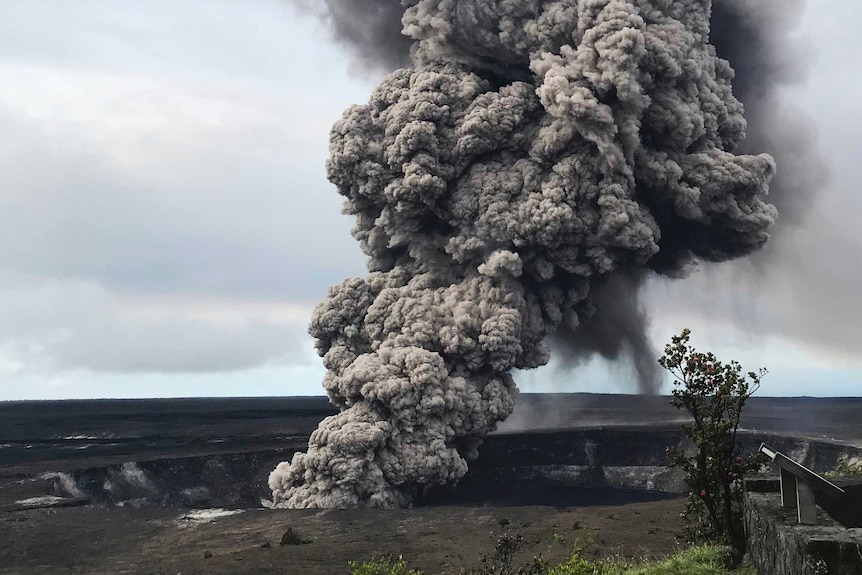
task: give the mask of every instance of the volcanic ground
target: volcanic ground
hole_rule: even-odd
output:
[[[457,488],[435,490],[410,510],[372,510],[282,511],[261,508],[266,476],[274,463],[303,448],[308,434],[332,409],[323,398],[36,402],[0,403],[0,573],[272,573],[325,574],[348,573],[347,562],[384,554],[402,555],[427,573],[458,573],[492,552],[495,537],[506,531],[524,535],[523,561],[537,554],[561,559],[575,542],[589,542],[587,554],[635,557],[664,555],[675,550],[682,506],[679,484],[660,462],[664,447],[678,441],[679,414],[660,397],[571,394],[521,396],[515,414],[486,442],[467,476]],[[862,450],[862,399],[753,398],[743,422],[747,448],[765,439],[817,469],[828,469],[842,453]]]

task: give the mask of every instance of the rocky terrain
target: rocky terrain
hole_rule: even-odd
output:
[[[680,441],[678,414],[659,397],[574,395],[566,396],[524,396],[515,415],[500,432],[489,437],[466,478],[455,488],[431,490],[412,510],[271,511],[260,506],[268,494],[264,480],[274,464],[304,447],[306,434],[332,409],[321,399],[158,400],[138,402],[20,402],[0,405],[0,573],[347,573],[347,562],[389,553],[403,556],[429,573],[455,573],[493,550],[494,536],[507,529],[525,536],[524,559],[536,554],[561,558],[576,540],[592,540],[588,553],[634,557],[672,553],[682,505],[680,480],[664,468],[664,448]],[[861,400],[765,399],[753,402],[746,421],[745,445],[754,450],[764,440],[816,470],[830,469],[842,454],[860,451]]]

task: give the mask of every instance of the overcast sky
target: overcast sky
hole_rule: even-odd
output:
[[[319,394],[322,369],[305,328],[312,309],[330,284],[364,272],[363,256],[349,234],[351,221],[340,213],[340,198],[324,176],[329,127],[349,104],[363,102],[379,78],[358,73],[349,55],[330,42],[327,29],[285,0],[63,0],[16,1],[0,21],[0,289],[0,399],[43,398],[298,395]],[[785,90],[786,113],[806,115],[818,128],[817,139],[830,170],[801,224],[781,229],[769,258],[709,268],[683,281],[651,281],[644,297],[657,349],[684,326],[693,329],[695,345],[741,361],[746,368],[769,367],[761,395],[862,395],[862,311],[858,296],[862,274],[859,179],[862,85],[857,67],[862,58],[862,6],[855,0],[815,0],[799,25],[799,47],[811,63],[806,81]],[[596,361],[572,373],[549,367],[516,377],[525,391],[632,390],[629,369]]]

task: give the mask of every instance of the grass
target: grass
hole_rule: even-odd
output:
[[[748,567],[744,567],[734,570],[728,570],[725,566],[728,550],[722,547],[712,546],[695,546],[682,551],[664,561],[633,565],[612,560],[594,562],[583,559],[576,553],[566,562],[549,570],[547,575],[731,575],[756,575],[755,569]]]
[[[581,557],[577,551],[565,562],[542,571],[512,569],[504,572],[513,574],[526,573],[530,575],[756,575],[754,568],[747,565],[731,571],[724,566],[728,552],[727,548],[715,546],[695,546],[684,550],[665,560],[634,565],[626,562],[611,559],[600,561],[591,561]],[[424,575],[419,571],[409,569],[407,563],[400,557],[396,560],[386,558],[362,563],[350,562],[350,575]],[[479,575],[484,575],[484,571],[470,571]]]
[[[380,559],[364,562],[351,561],[349,564],[351,575],[423,575],[422,572],[408,568],[406,561],[401,556],[397,560],[390,557],[385,557]]]

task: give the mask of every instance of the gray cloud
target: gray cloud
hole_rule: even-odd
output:
[[[267,317],[266,305],[259,310],[219,313],[218,304],[197,309],[193,300],[167,306],[156,298],[141,302],[120,299],[93,282],[77,280],[47,281],[4,273],[0,278],[4,287],[0,292],[0,351],[6,360],[19,364],[29,372],[56,373],[72,370],[112,373],[197,373],[244,370],[265,365],[301,364],[309,361],[304,349],[306,340],[304,314],[298,313],[299,317]]]
[[[0,125],[16,148],[1,160],[4,179],[10,187],[5,208],[0,214],[0,261],[23,272],[50,277],[91,277],[111,289],[169,293],[182,292],[314,302],[348,268],[357,266],[356,248],[347,241],[308,245],[303,251],[294,248],[314,232],[347,239],[348,220],[339,216],[338,202],[330,198],[309,198],[309,188],[317,187],[310,176],[279,167],[279,158],[253,158],[242,150],[269,139],[274,151],[287,145],[276,135],[290,130],[288,126],[258,127],[259,131],[205,130],[188,140],[196,148],[188,150],[183,142],[152,142],[146,150],[136,151],[158,171],[148,182],[147,165],[137,173],[124,171],[110,147],[87,141],[85,133],[45,133],[41,126],[0,116]]]
[[[109,373],[208,373],[305,362],[309,309],[347,269],[363,272],[359,249],[349,239],[350,221],[339,214],[340,202],[325,182],[326,132],[332,119],[325,107],[334,94],[322,83],[319,91],[296,91],[287,79],[291,77],[290,13],[279,6],[244,8],[228,19],[187,4],[159,13],[155,3],[71,2],[61,5],[36,0],[0,23],[0,79],[6,87],[0,97],[0,175],[4,183],[0,216],[0,317],[0,365],[13,365],[18,373],[60,374],[75,370]],[[325,242],[307,242],[312,235],[327,237]],[[248,29],[255,30],[255,42],[248,42]]]
[[[292,197],[253,166],[211,175],[211,179],[170,187],[136,185],[112,163],[111,150],[99,146],[86,147],[85,140],[41,135],[37,126],[6,119],[3,131],[16,143],[16,154],[2,158],[2,172],[10,185],[0,217],[0,260],[3,266],[32,278],[28,288],[5,294],[10,312],[3,315],[2,341],[5,354],[30,370],[57,372],[76,368],[100,372],[204,372],[241,370],[276,363],[305,361],[306,315],[289,324],[257,318],[227,324],[183,316],[181,309],[174,317],[150,318],[128,311],[112,294],[147,294],[158,307],[158,294],[191,298],[219,297],[225,307],[247,299],[305,304],[318,298],[345,268],[355,264],[349,249],[334,242],[300,252],[293,247],[337,218],[337,204],[322,202],[315,207],[297,209],[302,188]],[[63,285],[80,277],[102,288],[82,302],[62,288],[53,290],[47,306],[21,308],[27,298],[37,297],[44,286]],[[333,236],[345,235],[342,220],[330,229]],[[14,313],[14,309],[27,309],[27,314]]]
[[[142,320],[138,318],[113,318],[109,320],[80,325],[44,349],[55,370],[76,369],[116,373],[154,372],[159,373],[203,373],[245,370],[269,365],[302,364],[309,359],[302,353],[306,337],[304,321],[285,325],[260,320],[228,325],[200,320],[176,318],[156,320]]]
[[[412,43],[410,39],[401,34],[401,17],[405,9],[398,0],[354,0],[350,2],[334,0],[292,0],[293,4],[304,11],[314,15],[326,23],[337,41],[345,45],[352,51],[354,59],[353,64],[360,72],[385,72],[409,64],[409,51]]]

